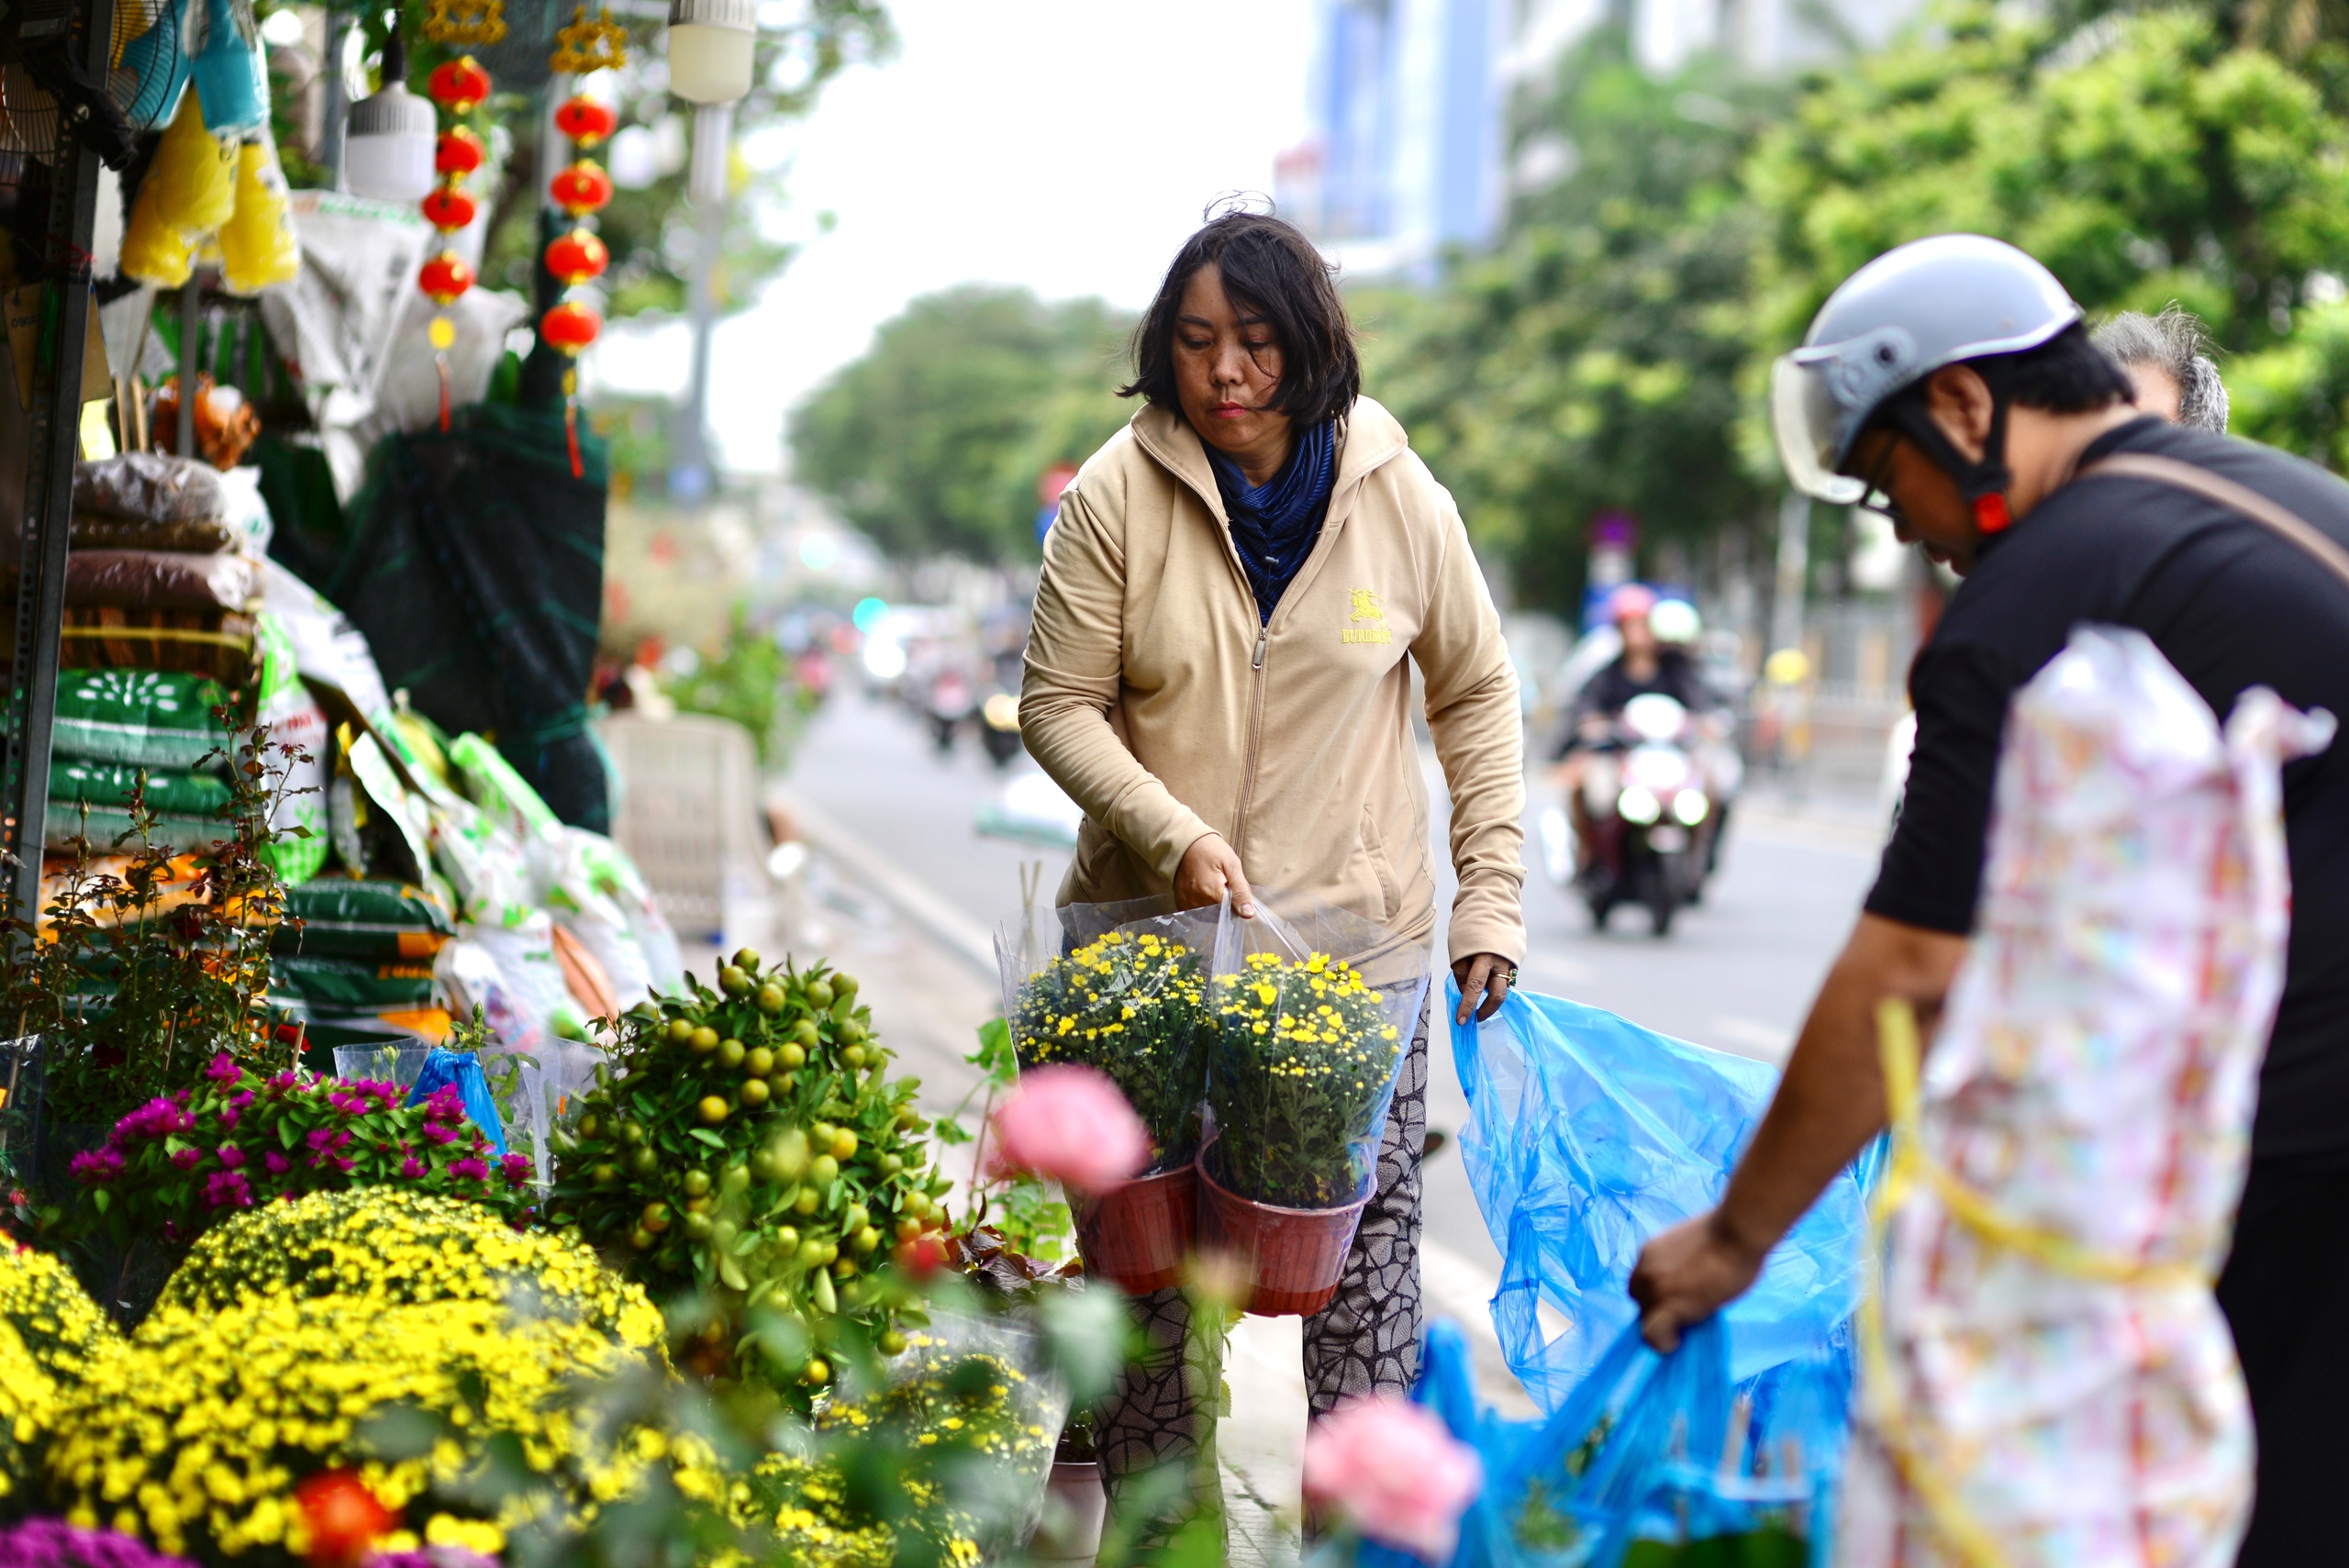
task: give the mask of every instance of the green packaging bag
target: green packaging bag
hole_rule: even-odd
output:
[[[142,768],[134,765],[77,757],[59,757],[52,767],[50,785],[52,806],[78,801],[95,806],[128,807],[143,773],[145,780],[145,800],[149,808],[161,814],[219,821],[232,796],[228,782],[211,773]],[[220,830],[225,837],[228,830],[224,824]]]
[[[273,938],[273,949],[279,953],[362,962],[373,965],[427,963],[450,939],[453,929],[446,911],[420,889],[405,884],[325,877],[287,889],[289,918]]]
[[[53,747],[58,755],[186,771],[224,758],[233,737],[213,714],[231,701],[226,690],[209,677],[181,672],[112,668],[61,671],[56,703]]]
[[[430,961],[373,962],[317,955],[273,952],[271,962],[271,993],[300,1003],[312,1011],[357,1012],[422,1006],[429,1002],[434,982]]]
[[[75,799],[50,799],[44,817],[43,847],[71,853],[83,839],[94,854],[136,851],[139,839],[129,836],[133,826],[129,812],[118,807],[95,805],[85,807]],[[234,839],[234,828],[229,823],[207,817],[159,815],[149,828],[148,841],[155,846],[184,853],[200,853],[217,842]]]

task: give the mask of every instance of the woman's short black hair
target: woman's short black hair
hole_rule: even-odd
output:
[[[1135,378],[1119,393],[1179,410],[1173,362],[1173,335],[1184,292],[1194,274],[1205,265],[1219,265],[1226,292],[1237,307],[1260,316],[1271,326],[1283,353],[1283,375],[1271,406],[1299,424],[1315,425],[1346,414],[1360,393],[1361,371],[1351,324],[1335,284],[1335,267],[1323,259],[1308,239],[1292,225],[1266,214],[1241,211],[1216,216],[1186,240],[1168,270],[1157,295],[1135,332]]]

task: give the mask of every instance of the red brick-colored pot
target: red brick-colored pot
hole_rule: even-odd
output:
[[[1366,1181],[1360,1196],[1348,1205],[1326,1209],[1294,1209],[1250,1201],[1223,1189],[1208,1173],[1207,1149],[1198,1158],[1199,1244],[1202,1251],[1219,1254],[1237,1266],[1250,1291],[1243,1310],[1256,1316],[1311,1315],[1332,1300],[1372,1187]]]
[[[1074,1207],[1078,1244],[1088,1275],[1107,1279],[1131,1295],[1179,1284],[1196,1240],[1199,1207],[1197,1165],[1186,1163],[1168,1172],[1141,1177],[1079,1201]]]

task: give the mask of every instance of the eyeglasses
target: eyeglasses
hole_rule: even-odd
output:
[[[1881,445],[1876,461],[1863,473],[1845,472],[1848,476],[1858,479],[1865,487],[1865,492],[1857,506],[1881,513],[1892,520],[1898,528],[1905,529],[1909,524],[1905,515],[1888,491],[1888,479],[1894,451],[1898,443],[1898,436],[1893,436]]]

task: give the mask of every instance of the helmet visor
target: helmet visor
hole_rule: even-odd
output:
[[[1861,480],[1837,472],[1836,465],[1843,454],[1838,450],[1837,428],[1841,410],[1826,378],[1827,362],[1802,364],[1791,354],[1779,357],[1773,368],[1770,394],[1773,430],[1780,459],[1790,485],[1800,494],[1834,504],[1848,505],[1863,500],[1867,487]]]

